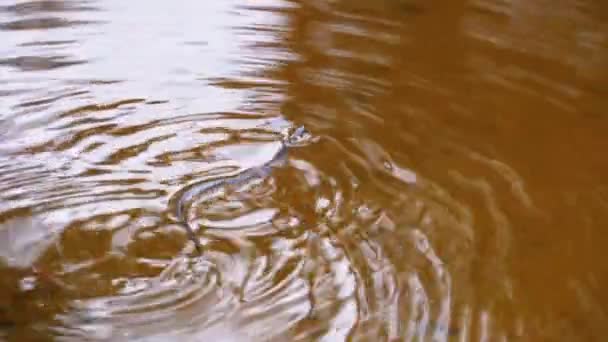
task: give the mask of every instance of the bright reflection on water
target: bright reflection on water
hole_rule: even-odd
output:
[[[608,333],[607,265],[605,255],[608,191],[606,174],[608,69],[608,8],[601,0],[531,1],[458,0],[436,5],[415,0],[347,1],[137,1],[99,0],[11,1],[0,1],[0,336],[8,340],[102,340],[335,341],[602,340]],[[314,137],[288,149],[285,161],[275,162],[287,133],[303,124]],[[183,201],[185,222],[194,228],[203,253],[198,254],[176,212]],[[273,169],[258,168],[272,161]]]

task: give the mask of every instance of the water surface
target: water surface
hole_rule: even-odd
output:
[[[348,1],[189,1],[185,2],[96,0],[16,1],[0,1],[0,297],[0,337],[10,341],[37,340],[163,341],[167,340],[284,341],[600,341],[608,335],[608,270],[605,227],[608,222],[608,162],[603,153],[608,147],[608,5],[600,0],[459,0],[436,4],[416,0]],[[273,159],[285,131],[303,124],[317,139],[290,150],[287,162],[267,176],[188,202],[187,215],[204,250],[198,256],[182,225],[175,221],[175,202],[187,187],[210,178],[226,177]]]

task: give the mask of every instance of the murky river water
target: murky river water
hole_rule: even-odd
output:
[[[415,0],[211,1],[1,1],[0,12],[0,334],[5,340],[216,341],[513,341],[604,341],[608,335],[608,233],[608,157],[608,2],[600,0],[459,0],[434,3]],[[244,180],[237,175],[270,162],[285,148],[288,156],[270,170]],[[296,146],[284,147],[282,140],[297,126],[305,126],[312,135]],[[200,255],[176,213],[181,200],[185,219],[202,247]],[[236,181],[185,196],[188,190],[225,177]]]

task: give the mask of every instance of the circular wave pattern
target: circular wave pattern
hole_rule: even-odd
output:
[[[54,161],[67,150],[45,144],[47,151],[37,153],[50,159],[13,164],[17,159],[7,159],[3,165],[4,201],[46,218],[46,226],[56,226],[64,216],[73,218],[67,226],[60,228],[54,247],[47,247],[37,263],[53,279],[37,278],[40,288],[54,286],[66,302],[49,323],[49,330],[67,340],[84,338],[145,340],[214,334],[232,334],[270,340],[378,336],[443,336],[448,333],[451,284],[450,274],[428,240],[428,229],[438,225],[467,227],[466,217],[441,215],[441,193],[433,194],[411,171],[401,170],[391,160],[385,160],[378,169],[368,168],[369,183],[360,181],[358,165],[374,165],[359,158],[348,158],[326,170],[316,165],[333,165],[314,158],[318,151],[344,150],[345,146],[327,136],[315,144],[291,149],[287,163],[266,176],[235,186],[220,186],[212,196],[193,198],[187,208],[190,225],[197,226],[204,252],[198,257],[188,246],[185,230],[170,218],[176,208],[171,204],[189,180],[235,176],[240,170],[273,157],[280,135],[259,127],[277,119],[225,116],[216,117],[233,121],[236,127],[248,126],[252,129],[197,129],[206,142],[195,150],[185,149],[166,152],[164,138],[140,140],[135,137],[162,129],[163,125],[206,125],[205,121],[178,118],[137,127],[95,131],[76,145],[88,146],[74,157]],[[104,135],[118,136],[131,143],[108,157],[106,144],[98,144]],[[393,204],[368,201],[369,193],[380,190],[375,198],[400,199]],[[181,167],[180,163],[199,166],[196,174]],[[384,190],[374,185],[383,178]]]
[[[0,334],[5,339],[108,340],[114,341],[217,340],[229,341],[506,340],[523,336],[562,337],[559,326],[546,323],[554,314],[523,307],[524,294],[544,294],[546,287],[530,293],[519,283],[526,271],[521,265],[549,252],[558,254],[572,246],[546,238],[541,228],[554,225],[539,198],[557,207],[592,198],[593,205],[584,209],[586,229],[605,213],[602,188],[584,179],[599,179],[595,165],[577,164],[584,176],[541,174],[551,192],[531,191],[532,162],[512,153],[522,127],[529,128],[535,120],[498,111],[503,96],[554,109],[555,119],[568,124],[582,88],[533,70],[502,68],[495,61],[496,49],[506,49],[509,62],[537,51],[554,69],[563,67],[553,59],[564,45],[556,37],[516,48],[522,32],[484,24],[526,9],[484,0],[446,12],[410,2],[266,1],[244,6],[241,1],[203,2],[176,7],[168,2],[133,3],[68,0],[26,2],[0,8],[0,38],[1,44],[0,127]],[[600,282],[575,269],[570,283],[554,293],[574,294],[575,307],[599,328],[604,316],[591,288]],[[239,176],[276,158],[285,131],[302,124],[319,140],[288,149],[287,157],[269,171],[245,179]],[[589,135],[595,148],[603,141],[598,131],[579,129],[564,150],[577,155]],[[588,27],[581,38],[591,52],[602,36]],[[195,251],[183,224],[193,227],[203,250]],[[587,74],[580,55],[565,61]],[[602,331],[577,328],[573,333],[602,335]],[[445,57],[430,41],[456,52]],[[561,193],[565,177],[573,184],[571,193]],[[202,184],[215,184],[204,191],[188,192]],[[535,240],[536,247],[525,250],[524,239]],[[183,199],[183,222],[176,213]],[[437,22],[457,29],[437,30]],[[561,168],[563,153],[552,161]]]

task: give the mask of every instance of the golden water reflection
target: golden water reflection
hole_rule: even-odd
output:
[[[24,2],[0,6],[0,231],[1,250],[0,333],[6,340],[164,340],[178,338],[198,340],[392,340],[483,341],[522,340],[600,341],[606,333],[608,299],[601,291],[608,282],[603,250],[608,188],[603,176],[608,167],[602,152],[607,148],[608,32],[605,3],[593,0],[545,1],[462,0],[434,5],[415,0],[351,1],[233,1],[185,3],[57,0]],[[198,256],[182,225],[175,221],[175,204],[186,187],[272,161],[285,130],[303,124],[317,139],[289,149],[287,163],[247,182],[216,187],[189,202],[187,219],[196,229],[204,253]]]

